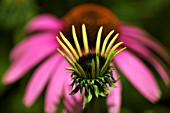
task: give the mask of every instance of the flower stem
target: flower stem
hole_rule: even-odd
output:
[[[99,98],[94,97],[91,101],[91,102],[88,103],[85,108],[83,112],[84,113],[108,113],[106,102],[106,98],[104,97],[97,97]]]

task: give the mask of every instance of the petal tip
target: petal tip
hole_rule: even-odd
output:
[[[167,86],[169,86],[170,84],[170,79],[169,79],[165,80],[166,87]]]
[[[13,83],[13,82],[9,77],[5,76],[2,78],[2,84],[7,85]]]
[[[7,82],[5,78],[2,78],[1,82],[3,85],[7,85]]]
[[[157,92],[159,93],[155,93],[155,97],[151,100],[149,100],[153,103],[155,103],[160,100],[161,96],[161,91]]]
[[[17,77],[14,76],[15,73],[13,71],[12,73],[10,69],[5,72],[3,77],[2,78],[2,83],[5,85],[11,84],[17,81]],[[17,73],[17,72],[16,71],[16,73]]]
[[[32,102],[30,101],[24,97],[23,102],[23,104],[27,107],[31,107],[32,106]]]

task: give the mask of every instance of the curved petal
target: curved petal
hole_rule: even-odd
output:
[[[48,14],[44,14],[40,15],[32,19],[26,26],[26,31],[30,32],[40,30],[54,30],[52,31],[60,30],[64,27],[64,23],[63,20],[58,19],[56,16]]]
[[[121,41],[123,41],[126,47],[127,46],[129,48],[142,55],[146,61],[147,60],[150,64],[151,63],[153,67],[154,67],[161,77],[165,83],[166,84],[168,85],[170,83],[170,79],[166,71],[167,70],[166,68],[159,58],[158,58],[147,48],[140,43],[127,37],[125,39],[122,35],[121,37]]]
[[[65,67],[68,67],[69,64],[64,60],[66,59],[62,59],[61,62],[56,70],[56,72],[55,72],[53,77],[51,79],[47,88],[46,94],[45,97],[45,112],[50,113],[54,113],[56,109],[58,104],[59,104],[61,96],[62,96],[64,90],[62,89],[64,89],[64,85],[67,81],[66,82],[66,77],[70,77],[66,75],[68,75],[67,69],[66,71]]]
[[[143,62],[135,56],[129,52],[127,51],[123,51],[123,52],[119,54],[115,57],[115,61],[118,66],[123,73],[124,73],[127,78],[141,94],[150,101],[153,102],[157,101],[160,97],[160,95],[161,93],[157,83],[152,73],[151,72]]]
[[[108,100],[106,100],[108,107],[108,112],[111,113],[120,113],[121,101],[121,93],[122,89],[121,91],[122,87],[121,89],[121,83],[119,79],[115,84],[117,87],[118,88],[113,88],[109,87],[109,88],[112,93],[113,94],[109,94],[106,99]],[[115,70],[113,73],[113,76],[117,78],[118,76],[117,72]]]
[[[52,77],[54,69],[55,71],[57,67],[56,64],[60,62],[61,56],[60,58],[60,54],[57,54],[56,52],[56,54],[52,56],[52,57],[47,60],[41,65],[39,67],[34,73],[31,78],[27,86],[25,94],[24,99],[23,101],[26,106],[31,106],[35,101],[38,97],[44,88],[48,80]]]
[[[135,40],[136,40],[141,43],[142,43],[146,46],[153,50],[154,51],[162,57],[169,63],[170,63],[170,56],[166,50],[160,42],[150,36],[149,34],[142,30],[136,27],[128,25],[122,25],[120,28],[120,34],[126,36],[124,37],[129,37],[134,39]]]
[[[72,89],[70,85],[71,83],[71,77],[69,77],[68,79],[67,77],[67,82],[65,84],[65,88],[64,99],[64,103],[65,107],[63,112],[68,113],[66,112],[71,113],[69,112],[74,113],[81,113],[82,112],[82,108],[83,100],[81,97],[80,92],[78,92],[72,96],[70,94],[72,90],[70,89]]]
[[[14,60],[21,56],[23,54],[27,54],[29,50],[30,51],[35,51],[35,48],[42,47],[40,48],[44,48],[45,45],[49,45],[50,42],[51,46],[57,47],[60,45],[57,42],[56,38],[54,37],[56,37],[56,33],[52,32],[44,32],[46,33],[41,33],[33,35],[30,36],[25,39],[21,42],[15,47],[14,48],[11,52],[10,55],[11,60]]]
[[[14,82],[21,78],[24,74],[39,62],[49,55],[56,50],[56,46],[51,46],[55,42],[50,42],[52,43],[47,43],[47,44],[43,46],[42,44],[42,46],[34,47],[32,48],[32,52],[31,50],[26,52],[26,53],[16,59],[8,69],[5,74],[3,78],[3,82],[6,84],[9,84]]]

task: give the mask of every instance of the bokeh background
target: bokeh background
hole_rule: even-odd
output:
[[[97,3],[103,5],[107,7],[115,13],[120,19],[126,23],[132,24],[140,27],[146,30],[158,40],[169,50],[170,48],[170,0],[99,0],[39,0],[0,0],[0,81],[5,71],[10,64],[9,57],[9,52],[17,43],[23,39],[26,35],[24,28],[27,22],[35,16],[42,13],[48,13],[53,14],[60,18],[64,16],[69,9],[80,4],[87,3]],[[122,98],[122,106],[121,113],[170,113],[170,87],[165,86],[159,76],[156,75],[158,81],[162,91],[162,96],[160,100],[156,103],[152,104],[143,98],[143,96],[139,94],[133,86],[128,82],[124,76],[121,77],[123,86]],[[20,80],[14,84],[6,86],[0,82],[0,113],[43,113],[43,100],[44,94],[41,95],[33,106],[29,108],[25,107],[22,102],[23,94],[24,96],[25,87],[34,69],[33,69],[28,73]],[[58,109],[56,113],[61,113],[63,107],[61,102]]]

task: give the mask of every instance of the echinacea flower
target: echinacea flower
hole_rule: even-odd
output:
[[[100,26],[104,27],[101,37],[101,42],[104,42],[106,36],[110,31],[114,29],[116,31],[113,33],[119,33],[120,35],[117,41],[119,42],[123,42],[122,47],[126,46],[128,49],[120,53],[114,57],[114,61],[116,65],[139,92],[147,99],[152,102],[156,102],[160,97],[161,92],[155,78],[153,73],[148,67],[141,59],[145,60],[152,65],[166,84],[169,84],[169,79],[164,62],[169,62],[170,57],[166,50],[162,46],[159,42],[152,38],[149,34],[142,30],[136,27],[129,25],[125,24],[118,19],[112,12],[105,7],[93,4],[87,4],[85,5],[81,5],[72,9],[61,19],[49,14],[45,14],[37,16],[31,21],[30,21],[26,27],[26,32],[36,32],[25,39],[14,48],[11,53],[10,57],[12,61],[12,64],[7,71],[4,76],[3,81],[5,84],[9,84],[13,83],[21,78],[27,72],[37,64],[42,61],[44,61],[33,74],[27,86],[23,102],[27,106],[31,106],[35,101],[38,97],[46,85],[48,85],[45,97],[45,112],[53,113],[57,106],[60,101],[61,96],[64,95],[64,103],[65,107],[64,112],[81,112],[82,108],[82,100],[79,92],[72,96],[68,95],[71,93],[72,89],[70,86],[71,82],[71,75],[65,68],[69,66],[66,60],[57,52],[56,48],[62,49],[60,45],[55,38],[57,35],[59,38],[59,31],[62,31],[71,45],[74,45],[74,42],[72,34],[72,25],[76,27],[78,41],[80,44],[81,51],[86,53],[86,49],[82,46],[83,44],[81,32],[81,25],[85,24],[87,28],[88,42],[90,50],[95,51],[97,33]],[[121,84],[119,79],[115,84],[117,88],[108,88],[112,94],[109,94],[106,99],[109,113],[119,113],[120,109],[121,101]],[[117,73],[114,69],[113,74],[114,78],[118,77]],[[76,49],[76,46],[72,47]],[[74,109],[75,105],[77,109]]]
[[[115,88],[117,87],[113,84],[119,79],[115,79],[112,74],[114,69],[113,64],[111,65],[112,61],[115,56],[121,52],[126,49],[126,47],[122,48],[123,49],[117,50],[117,49],[123,42],[118,43],[113,46],[114,43],[118,36],[118,34],[115,35],[108,45],[107,49],[106,46],[110,37],[113,33],[113,31],[110,32],[105,39],[101,50],[100,49],[101,38],[103,27],[100,27],[99,31],[98,31],[96,43],[96,47],[94,53],[93,51],[89,49],[87,34],[85,25],[83,23],[82,28],[82,33],[84,49],[85,53],[83,54],[82,54],[76,34],[74,25],[72,28],[73,37],[78,53],[76,51],[71,44],[64,35],[60,32],[61,37],[65,43],[65,44],[57,37],[58,42],[68,55],[69,57],[65,54],[59,49],[57,49],[58,51],[70,65],[72,67],[68,67],[65,69],[72,71],[72,77],[73,81],[71,85],[73,87],[75,87],[70,94],[71,95],[75,95],[79,90],[82,96],[82,94],[83,88],[85,91],[84,97],[83,108],[85,107],[86,103],[90,102],[93,98],[94,95],[96,97],[101,96],[105,97],[108,96],[106,95],[111,93],[107,85],[108,83],[110,87]]]

